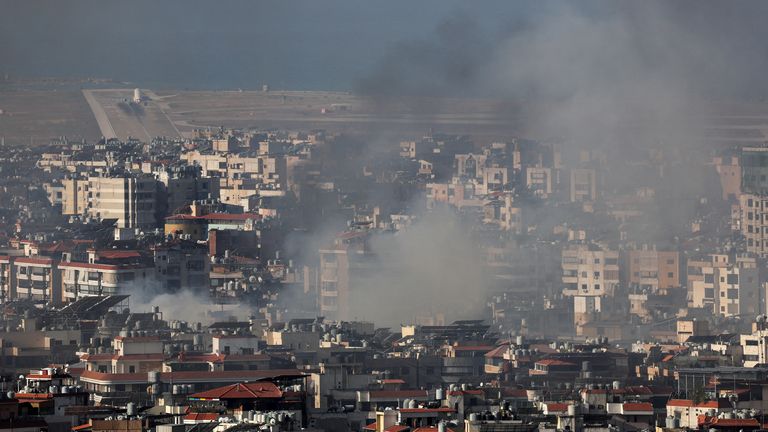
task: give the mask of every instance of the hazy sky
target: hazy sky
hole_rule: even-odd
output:
[[[620,14],[632,37],[654,42],[667,38],[672,45],[681,33],[692,51],[712,49],[711,64],[682,65],[689,68],[685,73],[731,73],[723,79],[756,80],[764,74],[766,58],[764,21],[768,13],[768,2],[650,1],[587,0],[575,2],[561,0],[535,1],[388,0],[375,2],[354,0],[289,1],[224,0],[220,1],[174,0],[105,1],[101,0],[0,0],[0,71],[14,75],[45,76],[108,77],[153,86],[232,88],[236,87],[255,88],[266,82],[276,88],[350,89],[398,59],[399,51],[433,54],[436,39],[439,55],[450,58],[453,50],[461,60],[469,52],[475,53],[474,63],[483,63],[484,49],[490,54],[511,35],[531,27],[546,27],[547,20],[568,8],[598,23]],[[666,33],[658,33],[657,21],[662,20]],[[674,57],[659,60],[674,63]],[[427,69],[425,75],[441,72]],[[643,43],[640,47],[656,45]]]
[[[371,68],[384,52],[399,41],[426,38],[446,15],[461,9],[461,1],[451,0],[362,2],[358,1],[208,1],[186,0],[158,1],[30,1],[0,0],[0,69],[16,75],[94,76],[183,86],[256,87],[265,82],[277,87],[306,88],[349,88],[359,76]],[[495,20],[495,14],[476,10],[483,19]]]

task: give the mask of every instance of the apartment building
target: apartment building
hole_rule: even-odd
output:
[[[741,158],[740,162],[741,170],[741,191],[746,194],[751,194],[764,196],[768,196],[768,147],[743,147],[741,153]]]
[[[174,292],[182,289],[207,288],[210,269],[210,263],[207,246],[191,242],[178,241],[173,243],[152,248],[155,268],[154,277],[156,282],[160,284],[164,292]]]
[[[151,176],[144,177],[88,177],[88,202],[87,215],[99,220],[110,219],[116,219],[118,228],[153,228],[157,226],[158,201],[158,190],[157,181]]]
[[[597,200],[597,188],[596,171],[593,169],[572,169],[570,175],[570,202],[592,202]]]
[[[549,197],[553,192],[553,171],[551,168],[543,167],[529,167],[525,169],[526,181],[526,186],[537,196],[544,198]]]
[[[751,334],[740,334],[740,343],[743,354],[744,367],[749,368],[755,367],[759,364],[763,364],[768,363],[768,320],[765,315],[759,315],[753,324]]]
[[[741,234],[743,235],[746,241],[746,250],[762,257],[768,257],[768,195],[763,196],[754,194],[742,194],[739,196],[740,214],[741,218],[740,223]]]
[[[62,182],[62,193],[61,202],[62,214],[68,216],[82,215],[86,213],[88,202],[88,181],[84,179],[64,179]]]
[[[0,258],[0,304],[5,303],[13,298],[12,294],[15,287],[15,278],[16,274],[13,267],[13,257],[6,255],[2,255]]]
[[[323,249],[319,250],[320,258],[318,297],[320,314],[328,319],[337,320],[350,320],[350,302],[356,279],[362,276],[360,269],[362,264],[366,257],[368,234],[364,232],[349,232],[338,236],[332,248]]]
[[[61,284],[60,273],[58,270],[58,263],[53,259],[49,257],[20,257],[13,260],[13,271],[15,274],[15,284],[12,286],[10,299],[30,299],[58,305],[64,301],[61,290]]]
[[[632,288],[638,288],[642,291],[652,294],[666,294],[669,290],[681,288],[680,263],[680,254],[676,251],[660,251],[654,246],[645,245],[640,249],[622,252],[622,283],[626,286]]]
[[[163,214],[175,214],[181,212],[184,207],[188,206],[194,201],[212,199],[214,200],[219,198],[220,188],[220,179],[201,176],[201,168],[198,166],[181,166],[161,171],[158,176],[165,199],[166,210]]]
[[[153,275],[151,264],[138,251],[124,250],[104,250],[88,249],[87,262],[79,262],[73,261],[66,256],[58,265],[61,275],[63,298],[66,303],[85,297],[94,296],[113,295],[130,292],[133,288],[143,286],[150,280]]]
[[[619,252],[598,247],[594,245],[579,244],[566,246],[562,251],[562,268],[563,296],[613,296],[620,282],[619,273]]]
[[[688,274],[688,289],[689,307],[700,308],[711,310],[713,314],[723,317],[735,317],[741,315],[755,315],[765,312],[765,294],[756,260],[749,257],[737,257],[733,259],[726,255],[712,254],[700,259],[689,260],[687,268]]]
[[[505,195],[495,197],[487,202],[484,206],[483,219],[483,223],[496,225],[500,230],[512,232],[516,234],[522,234],[524,230],[523,221],[523,207],[514,202],[514,197],[510,194],[503,194]]]

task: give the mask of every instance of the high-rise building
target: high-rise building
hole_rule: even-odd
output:
[[[99,220],[116,219],[118,228],[153,228],[157,226],[158,200],[158,190],[157,181],[152,177],[89,177],[88,182],[88,206],[87,211],[88,215]]]
[[[768,147],[746,147],[742,149],[741,160],[741,191],[747,194],[768,195]]]

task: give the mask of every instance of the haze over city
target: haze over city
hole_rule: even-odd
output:
[[[400,432],[765,430],[768,401],[768,55],[764,42],[768,3],[761,1],[492,1],[473,3],[450,0],[356,2],[347,0],[102,2],[96,1],[0,1],[0,431],[353,431]]]

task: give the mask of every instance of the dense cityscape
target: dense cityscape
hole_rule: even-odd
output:
[[[0,1],[0,65],[0,399],[0,431],[47,432],[289,432],[517,432],[768,431],[768,93],[724,45],[715,45],[716,28],[762,63],[752,46],[736,43],[754,38],[750,25],[768,15],[768,8],[737,10],[729,21],[712,5],[683,26],[678,9],[658,3],[591,9],[555,3],[511,25],[515,30],[487,40],[472,16],[491,22],[494,9],[451,14],[452,7],[435,8],[436,35],[392,46],[376,69],[341,91],[289,88],[313,81],[280,65],[299,46],[274,36],[253,39],[273,49],[267,73],[285,74],[285,81],[227,75],[253,61],[242,56],[211,62],[204,43],[199,54],[207,65],[179,64],[190,76],[175,82],[157,62],[144,64],[162,85],[141,84],[116,67],[113,78],[79,77],[77,68],[63,60],[55,73],[31,59],[51,37],[12,40],[15,15],[24,26],[36,11]],[[318,41],[395,38],[396,28],[378,33],[344,22],[337,33],[318,33]],[[340,70],[371,54],[351,51],[348,56],[300,60],[319,76],[345,73],[320,67],[327,60]],[[100,30],[125,53],[145,36],[119,33],[116,26]],[[73,27],[70,37],[87,47],[75,60],[106,54]],[[406,20],[406,11],[392,5],[371,28]],[[215,39],[250,34],[244,25],[209,32]],[[162,32],[151,36],[170,46],[189,49],[190,44]],[[191,27],[212,6],[190,5]],[[725,70],[750,89],[720,82]],[[236,2],[224,7],[258,15],[252,6]],[[222,90],[211,63],[233,84]],[[694,35],[712,43],[703,52]]]

